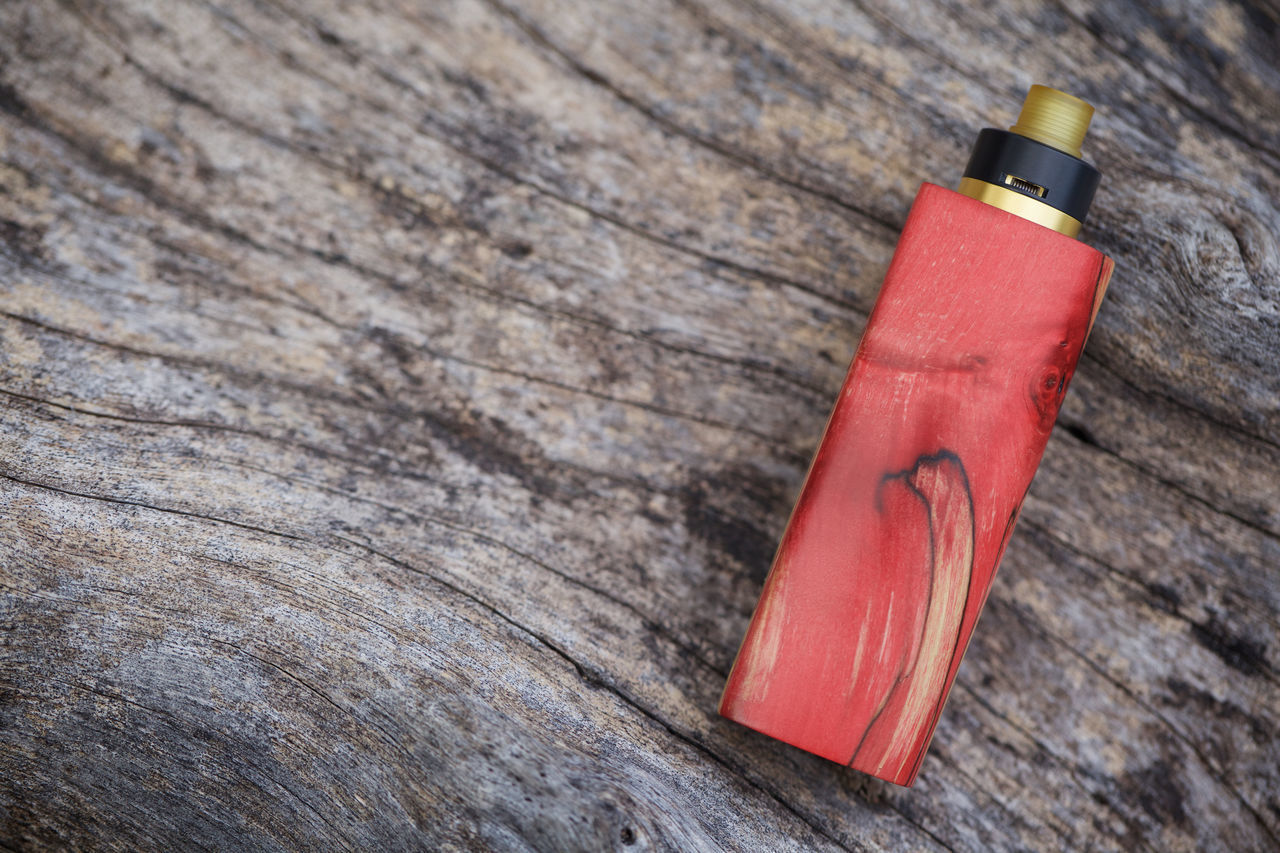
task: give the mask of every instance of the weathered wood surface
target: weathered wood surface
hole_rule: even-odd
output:
[[[8,848],[984,849],[1253,850],[1280,846],[1280,67],[1275,3],[1221,4],[853,2],[298,2],[294,0],[36,1],[0,4],[0,476],[0,827]],[[1110,291],[916,788],[890,788],[716,717],[716,702],[785,519],[919,183],[956,181],[977,128],[1009,123],[1028,83],[1065,87],[1099,107],[1087,151],[1106,176],[1084,237],[1118,262]]]

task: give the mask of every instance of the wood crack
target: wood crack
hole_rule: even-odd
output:
[[[985,710],[1000,720],[1029,741],[1043,754],[1067,771],[1076,787],[1093,801],[1098,802],[1094,795],[1096,791],[1082,781],[1081,776],[1086,776],[1100,784],[1106,784],[1097,775],[1083,768],[1077,763],[1060,755],[1032,732],[996,708],[977,690],[964,679],[958,677],[954,684],[966,693]],[[1131,817],[1123,814],[1108,798],[1099,803],[1131,830],[1130,838],[1117,838],[1118,842],[1138,839],[1143,849],[1156,850],[1151,844],[1142,839]]]
[[[1204,625],[1193,620],[1176,605],[1162,603],[1158,597],[1151,597],[1151,584],[1119,568],[1108,561],[1071,543],[1047,526],[1028,518],[1024,515],[1019,523],[1035,531],[1046,540],[1086,561],[1101,568],[1130,587],[1143,590],[1150,606],[1179,620],[1187,625],[1188,630],[1203,629]],[[1265,660],[1257,660],[1256,665],[1260,675],[1272,683],[1280,684],[1273,667]],[[1280,626],[1273,614],[1264,612],[1259,616],[1266,620],[1269,628],[1280,632]],[[1246,594],[1241,596],[1246,602],[1250,597]]]
[[[5,471],[0,471],[0,477],[15,483],[79,498],[111,504],[134,507],[231,526],[255,532],[297,541],[309,541],[303,536],[256,526],[251,524],[177,508],[159,506],[138,501],[77,491],[45,483],[24,479]]]
[[[1200,747],[1162,714],[1125,684],[1090,657],[1044,626],[1031,614],[1024,612],[1023,608],[996,600],[990,603],[1004,606],[1026,627],[1065,650],[1126,696],[1129,700],[1155,720],[1180,743],[1194,754],[1215,781],[1243,807],[1272,841],[1280,845],[1280,837],[1274,829],[1245,797],[1241,791],[1225,778],[1222,771],[1211,762]]]
[[[526,626],[489,602],[449,581],[367,544],[338,535],[337,537],[407,571],[424,576],[455,594],[470,601],[534,640],[568,664],[576,674],[587,686],[604,689],[645,718],[657,725],[677,740],[709,756],[737,778],[768,795],[776,802],[817,834],[844,850],[853,850],[828,833],[823,828],[776,793],[756,782],[742,769],[737,767],[695,738],[680,731],[591,668],[581,663],[558,644],[542,633]]]
[[[1153,481],[1186,499],[1202,506],[1216,514],[1229,519],[1269,539],[1280,541],[1280,532],[1243,517],[1233,511],[1217,505],[1205,498],[1190,491],[1180,484],[1161,475],[1136,461],[1125,456],[1102,444],[1092,437],[1084,438],[1072,429],[1074,425],[1065,417],[1058,422],[1063,428],[1062,432],[1072,436],[1075,441],[1121,463],[1141,476]]]
[[[1082,354],[1082,360],[1088,360],[1101,368],[1132,391],[1147,399],[1159,399],[1200,419],[1237,434],[1242,437],[1280,451],[1280,443],[1266,436],[1252,432],[1241,425],[1223,420],[1216,415],[1162,392],[1141,386],[1125,376],[1098,354],[1093,354],[1087,347]]]
[[[364,497],[308,479],[289,475],[255,466],[246,466],[290,482],[298,483],[339,496],[345,499],[378,507],[413,520],[444,527],[500,549],[536,567],[618,606],[631,613],[646,629],[666,638],[678,649],[691,657],[713,674],[721,678],[727,677],[727,672],[711,663],[694,647],[676,636],[659,621],[643,612],[634,604],[582,579],[555,567],[529,552],[514,546],[492,535],[460,523],[436,516],[413,511],[381,501]]]
[[[825,293],[802,282],[732,261],[727,258],[707,253],[645,229],[618,216],[582,203],[555,191],[539,181],[520,176],[469,148],[458,144],[447,131],[437,135],[427,133],[432,117],[428,115],[415,125],[419,130],[463,157],[484,166],[515,184],[529,188],[550,199],[583,212],[647,241],[695,258],[704,263],[731,270],[745,277],[796,290],[863,317],[867,316],[867,310],[847,300]],[[274,146],[283,148],[337,173],[349,176],[351,171],[344,165],[324,158],[319,152],[262,130],[215,107],[208,101],[158,79],[156,75],[129,55],[125,46],[112,40],[87,17],[84,21],[147,79],[174,98],[197,107],[237,128]],[[420,99],[421,94],[417,89],[379,68],[388,82]],[[318,252],[319,257],[329,262],[338,263],[349,260]],[[361,179],[367,187],[375,189],[371,180],[361,174]],[[369,102],[380,111],[391,111],[385,105]],[[367,101],[367,96],[347,92],[352,97]],[[325,79],[336,88],[342,90],[340,83]],[[256,248],[268,251],[267,247],[254,244]],[[885,225],[896,230],[899,226]]]
[[[683,412],[677,409],[620,397],[508,368],[486,364],[420,345],[419,350],[441,360],[521,379],[527,382],[552,387],[571,393],[717,429],[748,435],[774,447],[782,455],[795,455],[795,451],[776,445],[777,439],[767,433],[716,419]],[[139,357],[200,367],[215,372],[250,380],[255,384],[277,385],[305,394],[316,394],[314,385],[293,382],[281,376],[243,370],[227,363],[151,350],[146,350],[90,336],[55,326],[33,318],[0,310],[0,316],[35,326],[51,332]],[[330,394],[325,394],[331,401],[368,409],[367,401]],[[382,410],[391,415],[392,410]]]
[[[551,40],[540,30],[499,0],[482,0],[486,5],[511,22],[536,44],[561,59],[567,67],[589,82],[600,87],[668,133],[678,136],[715,153],[729,161],[755,172],[766,178],[828,202],[878,226],[895,237],[901,227],[900,223],[890,221],[860,207],[830,191],[813,187],[768,168],[753,158],[724,144],[692,131],[659,114],[648,105],[621,89],[602,74],[588,67]]]

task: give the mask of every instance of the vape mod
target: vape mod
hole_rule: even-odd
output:
[[[771,736],[900,785],[912,785],[1040,459],[1112,271],[1112,260],[1075,239],[1099,181],[1099,172],[1079,157],[1093,107],[1063,92],[1033,85],[1011,130],[982,129],[957,192],[925,182],[914,201],[870,319],[824,431],[721,699],[720,714]]]

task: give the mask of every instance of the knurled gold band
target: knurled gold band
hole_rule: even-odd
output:
[[[960,193],[1056,231],[1074,239],[1082,228],[1081,222],[1049,205],[1013,190],[974,178],[963,177],[957,189]]]

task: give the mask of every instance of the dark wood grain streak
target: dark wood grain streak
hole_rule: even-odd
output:
[[[1273,3],[751,2],[566,3],[553,0],[422,3],[186,0],[162,4],[68,0],[0,4],[0,653],[0,844],[13,849],[930,849],[1263,850],[1280,846],[1280,128],[1280,14]],[[1116,273],[915,789],[899,792],[716,718],[718,696],[804,472],[921,180],[953,186],[978,128],[1007,123],[1030,82],[1066,87],[1099,108],[1086,150],[1105,176],[1083,238],[1116,260]]]

